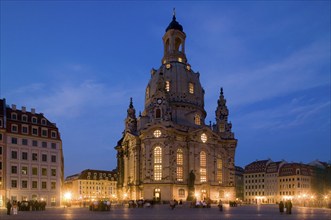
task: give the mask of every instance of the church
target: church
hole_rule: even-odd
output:
[[[188,62],[185,52],[185,43],[186,35],[182,26],[178,22],[174,13],[172,20],[166,29],[163,37],[164,53],[160,68],[151,70],[151,75],[145,91],[145,102],[143,112],[137,116],[132,99],[127,110],[127,116],[125,120],[125,129],[122,137],[115,148],[117,152],[118,186],[118,194],[120,199],[129,200],[136,200],[140,199],[153,200],[157,202],[173,200],[191,201],[195,199],[200,200],[206,199],[227,201],[235,199],[235,153],[237,142],[231,129],[232,125],[228,120],[229,113],[222,87],[220,92],[216,107],[215,115],[216,121],[212,124],[206,124],[205,119],[207,114],[204,108],[204,96],[205,92],[200,82],[200,73],[193,71],[191,66]]]

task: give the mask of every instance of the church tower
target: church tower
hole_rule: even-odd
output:
[[[118,163],[118,184],[119,194],[122,199],[146,199],[160,201],[175,199],[179,200],[208,199],[214,200],[235,198],[234,181],[234,156],[237,142],[231,130],[231,125],[228,121],[228,111],[222,88],[216,111],[216,123],[212,126],[205,124],[206,112],[204,108],[204,91],[200,82],[200,73],[193,71],[187,59],[185,51],[185,43],[186,35],[183,28],[179,23],[174,13],[162,39],[164,48],[164,52],[160,68],[151,70],[151,77],[146,87],[144,109],[139,117],[135,117],[135,111],[131,99],[125,124],[125,130],[116,147]]]

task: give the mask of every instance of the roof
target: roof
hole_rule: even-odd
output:
[[[267,165],[266,169],[266,173],[278,173],[279,169],[285,162],[286,161],[279,161],[277,162],[272,162]]]
[[[310,166],[305,164],[297,163],[287,163],[282,166],[279,171],[279,176],[291,176],[298,175],[307,176],[311,176],[311,173]]]
[[[265,172],[266,170],[267,165],[272,162],[270,159],[268,160],[258,160],[251,163],[246,166],[245,167],[245,173],[254,173]]]
[[[183,28],[182,25],[179,24],[176,20],[175,14],[174,16],[173,14],[173,18],[171,22],[166,29],[166,32],[171,29],[178,30],[182,32],[183,32]]]
[[[67,177],[66,180],[66,181],[78,179],[83,180],[108,180],[117,181],[117,171],[116,169],[111,171],[104,170],[100,170],[86,169],[87,170],[83,170],[81,173],[72,175]]]

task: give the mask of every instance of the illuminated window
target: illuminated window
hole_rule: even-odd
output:
[[[178,192],[179,197],[185,197],[185,190],[183,189],[179,189]]]
[[[220,183],[222,183],[222,179],[223,175],[222,176],[223,169],[222,169],[223,167],[222,160],[220,156],[221,155],[218,155],[217,162],[217,181]]]
[[[169,69],[171,68],[171,64],[169,62],[167,65],[166,63],[166,68]]]
[[[206,153],[203,151],[201,151],[200,156],[200,182],[206,182],[207,180],[207,176],[206,161]]]
[[[178,149],[177,152],[177,162],[176,175],[177,181],[183,181],[183,151],[180,149]]]
[[[195,124],[197,125],[201,125],[201,120],[200,115],[196,114],[195,117]]]
[[[161,135],[162,134],[160,130],[155,130],[154,133],[153,133],[156,138],[159,138]]]
[[[201,141],[204,143],[206,143],[207,139],[207,135],[204,133],[202,133],[201,137]]]
[[[191,70],[191,69],[190,65],[187,65],[186,68],[187,70]]]
[[[170,81],[166,81],[166,85],[165,88],[168,93],[170,90]]]
[[[149,98],[150,96],[150,89],[149,85],[146,89],[146,98]]]
[[[194,84],[193,83],[189,83],[189,92],[190,94],[194,94]]]
[[[156,148],[155,146],[154,153],[154,180],[161,180],[162,178],[162,148],[158,146]]]
[[[178,60],[178,62],[182,62],[182,58],[179,57]]]

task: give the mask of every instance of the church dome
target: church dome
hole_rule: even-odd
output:
[[[173,14],[173,18],[171,23],[170,23],[166,29],[166,32],[171,29],[178,30],[182,32],[183,32],[183,28],[182,25],[179,24],[176,20],[175,14],[174,16]]]

